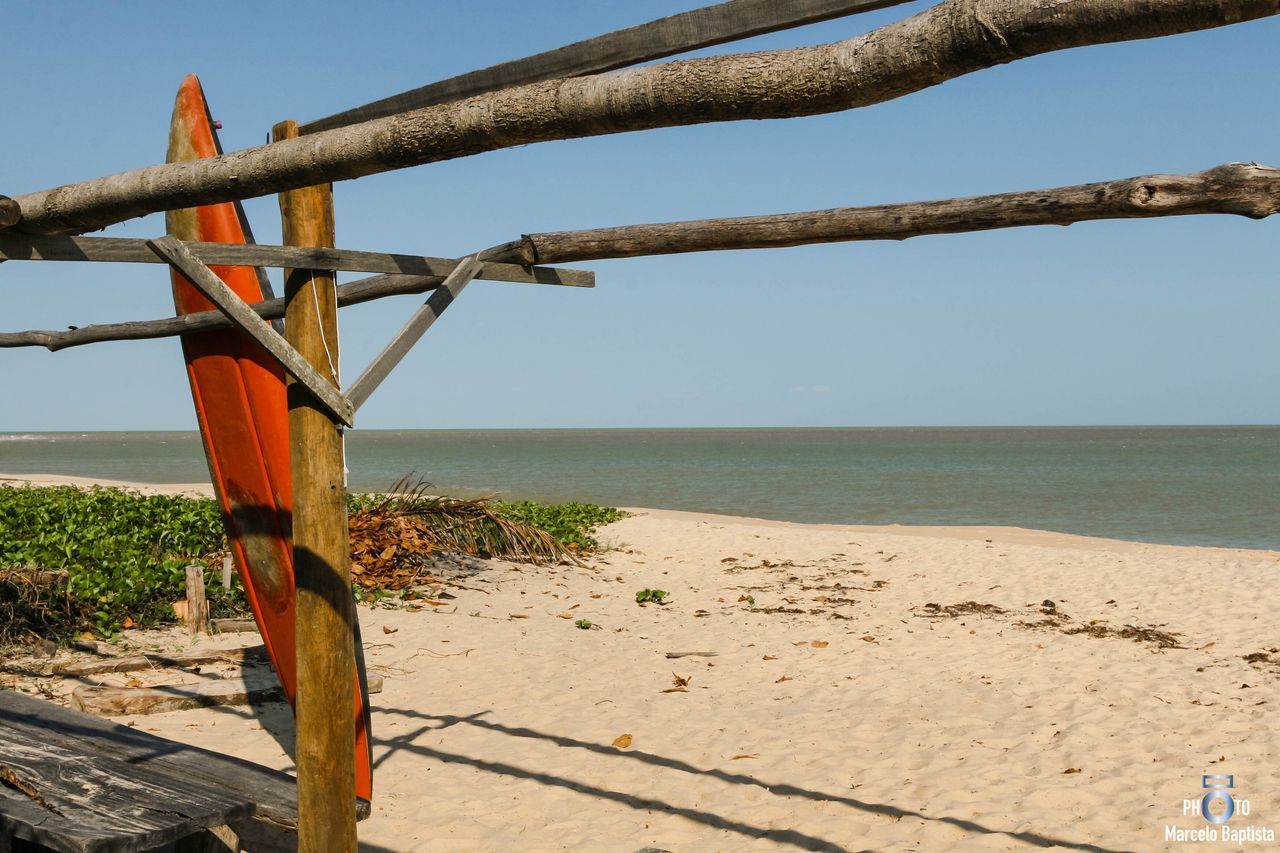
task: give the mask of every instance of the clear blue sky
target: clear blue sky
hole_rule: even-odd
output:
[[[1202,217],[1037,228],[913,240],[594,262],[600,285],[594,292],[476,283],[360,412],[359,425],[372,428],[455,427],[1280,423],[1280,222]],[[711,216],[742,215],[1000,192],[1163,172],[1193,171],[1240,159],[1279,164],[1280,114],[1273,86],[1280,21],[1273,19],[1208,32],[1059,53],[985,71],[876,107],[816,118],[722,124],[531,146],[338,184],[338,244],[350,248],[457,256],[528,232]],[[271,4],[231,2],[197,8],[173,3],[92,4],[18,1],[5,9],[6,77],[0,191],[12,195],[161,161],[172,99],[184,73],[200,74],[228,150],[260,144],[275,120],[315,118],[418,85],[692,7],[693,2],[576,0],[370,3]],[[177,341],[104,344],[52,354],[37,349],[0,351],[0,431],[194,428],[194,419]],[[18,330],[166,316],[172,312],[167,275],[154,266],[7,263],[0,267],[0,328]],[[420,301],[411,297],[343,310],[344,375],[352,378]],[[916,3],[718,48],[722,52],[805,45],[843,39],[926,7]],[[247,205],[259,241],[279,242],[278,212],[273,198]],[[165,227],[157,215],[108,230],[116,236],[154,236]]]

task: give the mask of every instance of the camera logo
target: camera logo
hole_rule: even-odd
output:
[[[1183,800],[1183,816],[1200,816],[1211,824],[1220,826],[1227,823],[1237,812],[1243,816],[1249,815],[1251,810],[1250,800],[1244,799],[1236,799],[1229,791],[1234,788],[1234,775],[1202,775],[1202,787],[1208,791],[1199,799]]]
[[[1201,778],[1201,789],[1205,792],[1198,797],[1182,800],[1182,817],[1203,822],[1198,826],[1187,827],[1169,824],[1164,826],[1164,841],[1169,842],[1194,843],[1199,842],[1234,844],[1240,846],[1249,843],[1275,844],[1276,833],[1270,826],[1247,824],[1238,818],[1248,817],[1253,810],[1250,800],[1235,795],[1235,777],[1231,774],[1203,774]],[[1237,817],[1235,824],[1229,823]]]

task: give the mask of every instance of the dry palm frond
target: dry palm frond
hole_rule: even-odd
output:
[[[366,587],[405,589],[436,580],[427,572],[432,552],[443,551],[537,563],[552,563],[574,558],[571,552],[545,531],[505,518],[493,509],[488,498],[464,500],[430,495],[430,483],[405,477],[396,483],[388,494],[372,505],[354,512],[349,519],[354,579]]]

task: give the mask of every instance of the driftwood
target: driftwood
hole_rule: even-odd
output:
[[[130,672],[152,669],[182,669],[213,664],[225,664],[242,665],[247,662],[268,660],[264,645],[237,649],[229,649],[177,655],[145,654],[55,664],[52,668],[52,674],[67,677],[80,677],[107,673]]]
[[[142,715],[217,706],[254,704],[284,700],[283,690],[277,681],[259,678],[251,684],[241,679],[223,679],[189,684],[167,685],[152,687],[100,687],[87,685],[76,688],[71,695],[71,704],[77,710],[102,716]],[[383,687],[383,679],[372,674],[368,679],[368,690],[370,694],[380,693]]]
[[[254,619],[223,618],[210,620],[210,629],[212,634],[233,633],[249,633],[258,632],[258,626]]]
[[[1279,0],[946,0],[912,17],[849,40],[816,47],[679,61],[607,74],[541,82],[211,158],[154,166],[17,197],[24,219],[15,227],[30,233],[79,233],[157,211],[242,199],[531,143],[719,121],[782,118],[833,112],[884,102],[982,69],[1057,50],[1200,30],[1280,14]]]
[[[899,240],[926,235],[968,232],[1033,225],[1064,225],[1089,220],[1143,218],[1196,214],[1233,214],[1258,219],[1280,212],[1280,168],[1238,163],[1187,175],[1152,175],[1076,186],[966,198],[751,217],[699,220],[562,232],[530,234],[494,253],[504,260],[519,264],[546,263],[718,250],[779,247],[818,243],[866,240]]]
[[[65,583],[69,577],[69,571],[65,569],[54,569],[36,566],[18,566],[0,570],[0,583],[7,584],[16,584],[47,585]]]
[[[305,135],[461,99],[510,87],[554,79],[600,73],[771,32],[898,5],[909,0],[789,0],[784,4],[774,0],[732,0],[685,12],[582,41],[531,56],[456,76],[302,125],[299,131]]]
[[[1182,175],[1151,175],[1091,184],[967,198],[763,216],[704,220],[532,234],[480,253],[481,258],[517,265],[703,251],[793,246],[816,243],[885,239],[901,240],[916,236],[1107,219],[1142,218],[1198,214],[1234,214],[1259,219],[1280,211],[1280,168],[1251,164],[1227,164],[1204,172]],[[52,351],[102,341],[160,338],[231,325],[216,311],[159,320],[87,326],[64,332],[39,330],[0,334],[0,347],[41,346]],[[356,304],[389,295],[420,292],[440,286],[441,277],[377,276],[338,287],[339,305]],[[251,306],[264,319],[283,316],[283,300],[276,299]]]

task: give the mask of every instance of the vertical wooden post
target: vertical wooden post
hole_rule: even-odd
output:
[[[303,384],[289,380],[288,399],[294,505],[293,535],[296,582],[297,701],[298,850],[303,853],[356,850],[354,646],[354,603],[351,589],[341,428],[320,408]],[[332,273],[307,270],[286,270],[286,339],[310,364],[338,385],[337,305]],[[334,247],[334,223],[331,185],[320,185],[279,194],[285,245]],[[274,141],[297,137],[298,125],[292,120],[278,123],[273,130]]]
[[[186,566],[186,599],[187,609],[186,622],[190,634],[194,636],[202,632],[208,633],[209,610],[203,577],[204,571],[203,565],[195,564]]]

